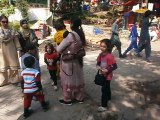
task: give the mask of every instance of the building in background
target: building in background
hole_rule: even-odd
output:
[[[148,3],[153,3],[154,4],[153,9],[154,10],[157,17],[160,17],[160,0],[148,0]]]
[[[124,0],[123,6],[124,4],[124,9],[123,13],[126,21],[126,27],[127,29],[130,25],[131,24],[136,20],[140,21],[142,18],[146,10],[147,12],[147,10],[156,11],[154,12],[156,16],[156,17],[160,17],[160,0]],[[132,13],[133,7],[134,6],[136,6],[137,4],[139,9],[133,12]],[[153,3],[153,8],[152,6]]]

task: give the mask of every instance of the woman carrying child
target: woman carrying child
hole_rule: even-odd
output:
[[[118,68],[117,67],[116,61],[114,57],[110,52],[111,52],[111,41],[107,39],[103,39],[100,43],[100,48],[102,52],[101,52],[97,58],[97,65],[99,72],[99,74],[103,74],[104,75],[106,79],[105,83],[102,87],[101,89],[102,93],[101,100],[101,107],[98,108],[98,111],[101,112],[106,111],[108,106],[108,101],[111,100],[111,92],[110,83],[112,79],[113,75],[113,71]]]
[[[84,85],[83,68],[83,58],[77,59],[78,58],[71,59],[73,60],[64,61],[62,56],[60,62],[60,70],[61,84],[63,92],[63,97],[65,98],[58,101],[62,104],[68,105],[72,105],[73,100],[78,101],[76,102],[82,103],[84,99]],[[63,40],[57,48],[57,52],[58,52],[63,55],[63,52],[76,40],[81,46],[85,46],[86,44],[85,36],[81,25],[81,19],[74,16],[71,20],[71,26],[70,26],[72,31],[73,32],[69,33],[67,37],[63,39]]]

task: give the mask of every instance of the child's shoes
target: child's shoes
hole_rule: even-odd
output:
[[[50,107],[49,105],[49,101],[45,102],[42,102],[41,104],[44,112],[48,111]]]
[[[69,101],[67,102],[62,99],[58,101],[61,103],[59,104],[67,105],[71,106],[72,105],[72,101]]]
[[[107,108],[105,107],[98,107],[97,111],[100,112],[108,111],[107,110]]]
[[[54,86],[54,90],[57,91],[58,89],[58,87],[56,86]]]
[[[24,114],[23,115],[25,119],[29,117],[33,112],[33,110],[25,109],[24,110]]]
[[[54,83],[54,82],[52,82],[51,84],[53,87]]]

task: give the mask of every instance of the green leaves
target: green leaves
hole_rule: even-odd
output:
[[[20,11],[23,18],[23,19],[27,19],[28,21],[28,12],[29,6],[27,0],[17,0],[16,2],[16,6]]]
[[[7,0],[1,0],[0,3],[0,15],[4,14],[5,15],[8,17],[9,15],[14,13],[15,11],[14,10],[14,6],[9,4],[9,1]]]

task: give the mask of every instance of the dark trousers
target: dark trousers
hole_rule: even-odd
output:
[[[53,80],[55,86],[56,84],[57,86],[57,70],[49,70],[50,75],[52,80]]]
[[[113,40],[112,42],[111,49],[111,53],[112,51],[114,46],[116,46],[117,49],[119,53],[119,56],[123,55],[121,53],[121,41],[119,40]]]
[[[102,91],[101,102],[101,106],[103,107],[107,107],[107,104],[110,99],[111,101],[111,93],[110,84],[110,80],[106,80],[106,84],[105,82],[104,86],[102,86],[101,91]]]
[[[39,92],[29,93],[24,93],[24,109],[28,109],[31,105],[32,97],[35,96],[41,104],[44,102],[45,102],[44,95],[44,94],[38,91]]]
[[[139,45],[139,52],[141,52],[144,48],[145,50],[146,59],[147,57],[148,59],[151,55],[151,47],[150,40],[148,43],[140,44]]]

